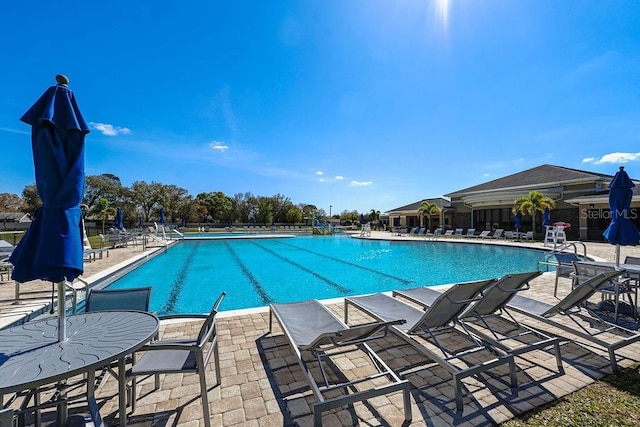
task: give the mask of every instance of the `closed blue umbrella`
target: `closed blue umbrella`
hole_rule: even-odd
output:
[[[515,216],[515,226],[516,230],[519,230],[521,227],[521,218],[522,216],[520,212],[517,212]]]
[[[619,265],[620,253],[620,246],[635,245],[640,243],[640,233],[631,220],[630,208],[633,192],[632,188],[635,186],[622,166],[608,186],[610,190],[609,197],[609,202],[612,220],[608,228],[603,232],[603,236],[612,244],[616,245],[616,265]]]
[[[182,217],[181,220],[181,226],[182,228],[186,228],[186,224],[187,222],[185,217]]]
[[[138,227],[142,228],[143,226],[143,221],[142,217],[139,217],[138,223]]]
[[[84,144],[89,128],[81,114],[72,91],[67,88],[68,78],[60,75],[55,77],[58,85],[50,87],[20,119],[32,128],[32,147],[37,190],[43,205],[37,210],[32,224],[12,254],[10,261],[14,266],[12,279],[23,282],[39,279],[58,283],[59,339],[65,340],[64,300],[66,281],[72,281],[83,273],[83,247],[80,203],[84,190]]]
[[[365,224],[366,221],[365,220],[364,214],[360,214],[360,224]]]
[[[119,206],[116,211],[115,219],[114,224],[115,228],[121,230],[124,228],[123,221],[123,214],[122,210]]]
[[[161,208],[160,211],[160,216],[159,223],[161,224],[165,224],[165,213],[164,208]]]
[[[551,225],[550,218],[550,209],[547,207],[545,207],[543,215],[543,219],[542,226],[544,227],[549,226]]]

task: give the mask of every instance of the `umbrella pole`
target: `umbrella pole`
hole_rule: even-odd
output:
[[[615,258],[615,263],[616,267],[619,267],[620,261],[620,245],[618,244],[616,245]]]
[[[61,342],[66,340],[66,333],[65,304],[66,294],[65,296],[66,288],[66,278],[61,281],[57,283],[58,303],[58,341]]]

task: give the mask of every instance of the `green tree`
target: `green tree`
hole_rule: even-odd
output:
[[[427,219],[428,223],[429,231],[431,231],[431,220],[432,216],[437,215],[441,212],[440,208],[434,203],[428,201],[424,199],[421,203],[419,208],[417,212],[419,216]]]
[[[88,206],[90,211],[102,198],[106,198],[111,205],[124,200],[123,188],[120,180],[117,176],[110,174],[102,174],[100,175],[93,175],[85,177],[85,190],[82,203]]]
[[[39,195],[36,184],[32,184],[24,187],[22,193],[22,197],[26,205],[26,207],[23,212],[27,213],[33,218],[38,208],[42,206],[42,202]]]
[[[545,208],[554,209],[556,205],[554,200],[544,195],[540,192],[534,190],[529,192],[527,196],[518,197],[514,202],[512,212],[515,214],[520,213],[526,215],[530,215],[532,218],[532,230],[536,231],[536,215],[544,211]]]
[[[155,182],[149,184],[144,181],[137,181],[132,184],[130,191],[130,195],[131,199],[140,210],[143,216],[145,222],[151,221],[152,215],[159,210],[164,200],[163,191],[164,193],[165,188],[162,184]]]
[[[102,220],[102,234],[105,234],[105,223],[109,218],[111,216],[115,215],[116,211],[114,207],[110,206],[108,199],[102,198],[97,202],[91,210],[91,214],[92,213]]]
[[[208,216],[210,216],[213,221],[224,223],[231,221],[233,218],[233,201],[223,193],[219,191],[218,192],[202,193],[199,194],[195,197],[199,204],[206,207]]]
[[[290,224],[294,224],[298,222],[302,222],[303,218],[303,216],[302,212],[299,208],[295,207],[291,207],[287,212],[286,217],[286,222]]]

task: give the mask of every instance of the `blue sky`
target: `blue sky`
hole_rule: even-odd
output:
[[[296,203],[312,203],[328,212],[387,210],[425,198],[438,196],[545,163],[612,174],[623,164],[633,178],[640,178],[640,1],[624,0],[450,0],[204,1],[11,2],[3,6],[0,29],[3,41],[2,94],[0,98],[0,141],[3,155],[0,192],[20,193],[26,184],[35,183],[28,128],[18,119],[54,80],[57,73],[67,74],[83,114],[93,128],[86,141],[86,174],[114,173],[127,186],[138,180],[179,185],[193,194],[219,190],[230,196],[249,191],[262,197],[281,193]]]

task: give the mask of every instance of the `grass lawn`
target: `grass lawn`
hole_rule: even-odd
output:
[[[629,368],[621,370],[618,374],[610,375],[576,392],[566,396],[548,405],[536,409],[501,425],[505,427],[544,426],[640,426],[640,378],[639,365],[635,365]]]

